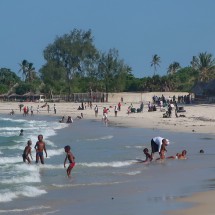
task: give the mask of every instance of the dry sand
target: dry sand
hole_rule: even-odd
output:
[[[175,117],[175,113],[171,118],[163,118],[163,112],[161,112],[159,108],[154,112],[147,112],[147,103],[152,100],[152,96],[155,95],[161,96],[163,94],[167,98],[169,97],[187,94],[188,93],[177,93],[171,92],[165,93],[159,93],[132,93],[110,94],[108,103],[94,103],[92,109],[86,105],[88,107],[84,110],[76,110],[81,103],[55,103],[59,119],[63,116],[70,116],[74,119],[82,113],[86,119],[93,119],[102,120],[102,107],[108,107],[110,111],[108,115],[110,122],[115,124],[129,127],[150,128],[164,129],[166,130],[178,132],[193,132],[210,134],[214,134],[215,122],[215,104],[192,104],[184,106],[186,112],[180,114],[186,117]],[[203,215],[215,214],[214,206],[215,200],[213,197],[215,195],[215,191],[209,191],[211,192],[201,193],[182,200],[185,201],[198,203],[192,208],[178,212],[172,212],[175,214],[205,214]],[[9,114],[12,108],[16,114],[22,114],[19,110],[19,102],[0,102],[0,113],[4,113]],[[49,114],[47,111],[47,107],[41,108],[42,104],[43,103],[27,102],[22,104],[30,107],[33,106],[34,114],[37,114],[37,106],[40,106],[40,114],[51,115],[55,115],[53,111],[54,103],[49,103],[51,110]],[[142,113],[135,113],[127,114],[127,108],[132,103],[134,108],[139,108],[140,104],[140,100],[144,102],[144,109]],[[121,109],[118,113],[117,117],[114,116],[114,107],[120,100],[123,96],[123,101]],[[99,111],[98,118],[95,117],[94,108],[96,104],[98,105]]]

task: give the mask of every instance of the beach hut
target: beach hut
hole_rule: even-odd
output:
[[[39,99],[40,95],[38,94],[36,94],[32,92],[29,92],[22,95],[22,97],[27,101],[34,101]]]
[[[0,96],[0,100],[4,101],[5,100],[8,98],[8,94],[1,94]]]
[[[205,87],[205,94],[207,94],[209,96],[215,96],[215,79],[210,81],[209,81]]]
[[[203,82],[198,82],[198,84],[197,82],[191,90],[191,92],[195,94],[195,97],[204,97],[205,89],[207,85],[207,83]]]
[[[10,101],[17,101],[15,100],[20,99],[21,95],[15,94],[17,93],[13,93],[7,96]]]

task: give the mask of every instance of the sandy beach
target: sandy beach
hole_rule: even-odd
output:
[[[167,98],[171,99],[173,95],[187,95],[187,93],[179,93],[170,92],[166,93],[148,93],[143,94],[139,93],[133,93],[111,94],[108,103],[93,103],[92,110],[86,102],[86,109],[82,110],[77,110],[81,103],[67,103],[63,102],[55,103],[56,109],[56,115],[59,116],[59,120],[63,116],[68,117],[66,116],[70,116],[74,119],[82,113],[86,119],[91,119],[102,120],[102,111],[103,107],[109,108],[108,117],[111,123],[124,126],[142,128],[152,128],[163,129],[178,132],[187,132],[189,133],[194,132],[201,133],[214,134],[215,118],[214,110],[215,104],[179,104],[179,106],[183,106],[186,112],[178,113],[178,119],[175,115],[174,110],[171,118],[163,118],[163,114],[166,113],[159,110],[161,109],[158,106],[157,111],[148,112],[147,103],[152,100],[152,96],[155,95],[161,96],[163,94]],[[22,104],[29,107],[33,106],[34,114],[37,114],[37,108],[39,104],[40,110],[39,114],[50,115],[54,115],[54,103],[49,103],[50,107],[50,112],[47,111],[47,107],[42,107],[45,103],[27,102],[23,102]],[[20,102],[0,102],[0,113],[10,113],[12,109],[15,111],[15,114],[23,114],[23,111],[20,112],[19,107]],[[143,112],[139,113],[133,113],[127,114],[127,108],[132,104],[134,108],[140,108],[140,100],[143,100],[144,106]],[[117,105],[121,97],[123,97],[124,102],[121,102],[121,111],[118,111],[117,117],[114,116],[114,106]],[[94,109],[95,105],[97,105],[99,110],[98,112],[98,116],[96,119]]]
[[[173,111],[172,118],[163,118],[163,113],[158,106],[157,111],[148,112],[147,107],[147,103],[152,100],[154,94],[159,96],[163,93],[133,94],[127,94],[111,94],[108,103],[93,103],[92,110],[86,103],[86,109],[82,110],[77,110],[80,104],[81,103],[67,103],[61,102],[55,104],[57,112],[56,113],[60,120],[63,115],[66,119],[69,115],[74,119],[83,113],[84,119],[102,120],[102,111],[103,107],[109,108],[108,118],[111,123],[120,126],[156,129],[163,129],[169,131],[179,132],[213,134],[214,134],[215,120],[215,113],[214,115],[215,104],[181,104],[187,112],[181,113],[182,117],[176,117]],[[213,214],[213,206],[215,202],[213,196],[215,195],[215,191],[211,191],[209,192],[197,194],[191,197],[178,200],[196,203],[193,207],[179,212],[167,212],[173,214]],[[13,109],[16,114],[23,114],[23,112],[19,110],[19,102],[0,102],[0,114],[8,114]],[[47,107],[41,107],[45,103],[25,102],[22,104],[29,107],[33,106],[34,114],[37,114],[37,108],[39,104],[40,110],[38,114],[51,115],[55,115],[53,109],[54,107],[54,103],[49,103],[50,107],[50,112],[47,111]],[[127,114],[127,108],[132,104],[134,108],[139,108],[140,104],[140,100],[144,102],[144,108],[142,113],[133,113]],[[114,106],[117,105],[121,97],[123,97],[123,103],[122,101],[121,111],[118,111],[117,117],[114,116]],[[98,117],[95,117],[94,106],[98,105],[99,112]],[[165,97],[171,97],[174,95],[182,95],[182,93],[178,94],[174,93],[165,93]]]

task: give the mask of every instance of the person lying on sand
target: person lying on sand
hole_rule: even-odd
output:
[[[45,104],[40,107],[43,108],[47,106],[47,101]]]

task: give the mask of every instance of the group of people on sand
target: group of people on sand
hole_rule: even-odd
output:
[[[44,164],[44,157],[43,153],[44,151],[47,158],[47,153],[45,141],[44,143],[43,139],[43,135],[39,134],[41,135],[38,135],[38,140],[35,145],[34,147],[36,151],[36,164],[38,164],[40,160],[41,164]],[[67,169],[67,176],[70,177],[71,173],[71,171],[75,165],[75,158],[71,151],[71,149],[69,145],[68,145],[64,147],[64,148],[66,155],[64,162],[64,168],[66,168],[67,159],[69,161],[69,165]],[[28,140],[25,148],[22,155],[23,159],[23,162],[28,162],[28,164],[31,164],[31,160],[33,160],[32,154],[31,153],[31,149],[32,141],[30,140]]]
[[[166,147],[169,145],[169,140],[165,138],[159,136],[151,139],[151,155],[149,152],[148,148],[144,148],[143,151],[146,157],[144,161],[142,162],[147,163],[152,161],[153,159],[154,161],[154,153],[159,153],[159,158],[156,159],[157,162],[157,160],[172,159],[186,159],[186,156],[187,152],[188,151],[184,150],[180,153],[178,153],[174,156],[172,156],[166,157],[165,154],[167,151]]]
[[[23,116],[28,116],[30,114],[32,117],[34,114],[34,107],[32,106],[30,107],[23,104],[19,104],[20,114],[23,110]],[[51,110],[50,106],[46,101],[46,103],[40,106],[39,103],[36,108],[37,114],[41,113],[40,112],[40,108],[47,108],[47,110],[48,114]],[[54,103],[53,109],[55,115],[57,111],[56,109],[56,105]],[[13,115],[14,115],[15,112],[14,112],[12,108],[12,111],[8,114]]]

